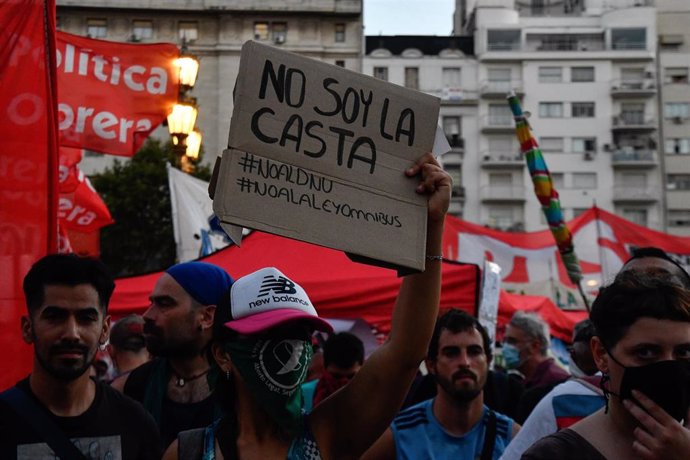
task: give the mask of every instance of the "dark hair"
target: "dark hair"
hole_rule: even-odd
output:
[[[585,319],[575,324],[573,332],[573,343],[578,342],[585,342],[589,343],[591,338],[596,335],[596,330],[593,323],[590,319]]]
[[[340,368],[346,369],[351,367],[356,364],[362,364],[364,361],[364,346],[362,341],[355,335],[347,332],[342,332],[331,335],[327,340],[324,345],[323,353],[324,367],[334,364]]]
[[[109,301],[115,287],[114,281],[107,267],[100,261],[96,259],[78,256],[74,254],[54,254],[43,257],[34,264],[25,277],[23,283],[23,288],[29,313],[33,312],[40,307],[44,300],[44,287],[50,285],[75,286],[81,284],[88,284],[93,286],[98,293],[100,306],[103,311],[107,312]]]
[[[428,349],[427,358],[434,361],[438,355],[439,340],[441,334],[444,329],[454,333],[466,332],[474,328],[478,331],[482,337],[484,351],[487,357],[487,361],[490,362],[492,358],[491,343],[488,333],[476,318],[463,311],[453,308],[443,315],[437,320],[433,334]]]
[[[601,289],[592,306],[590,318],[595,327],[596,333],[606,348],[610,349],[614,347],[627,332],[630,326],[643,317],[676,321],[690,322],[690,292],[682,287],[675,276],[668,274],[654,274],[632,271],[623,271],[617,276],[612,284]]]
[[[623,267],[635,259],[650,258],[658,258],[669,262],[678,268],[678,278],[685,288],[690,288],[690,275],[680,263],[671,257],[664,251],[656,247],[641,247],[631,249],[631,256],[623,265]],[[671,274],[675,275],[677,274],[673,273]]]

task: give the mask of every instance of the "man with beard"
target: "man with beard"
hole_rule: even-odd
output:
[[[429,347],[426,365],[430,373],[435,376],[437,384],[437,396],[407,409],[398,415],[391,426],[364,456],[364,460],[385,459],[427,459],[432,460],[465,458],[486,460],[499,458],[520,427],[508,417],[495,412],[484,405],[483,392],[491,359],[490,339],[485,329],[476,319],[464,312],[452,309],[438,320]]]
[[[144,314],[144,333],[148,350],[156,359],[115,380],[112,385],[143,404],[159,426],[163,443],[167,445],[174,440],[180,431],[207,426],[221,414],[212,393],[218,373],[218,368],[209,361],[209,347],[212,337],[212,327],[216,306],[233,282],[230,276],[221,268],[208,263],[198,262],[187,262],[171,266],[158,280],[150,296],[150,306]]]
[[[107,458],[115,460],[130,459],[144,460],[160,458],[161,447],[158,431],[153,420],[140,405],[103,384],[89,378],[89,368],[98,348],[108,341],[110,322],[106,309],[115,284],[104,265],[98,261],[70,255],[48,255],[34,264],[24,279],[23,285],[28,313],[21,320],[23,339],[34,346],[33,368],[30,376],[0,395],[0,458],[24,460],[41,458],[98,459]]]

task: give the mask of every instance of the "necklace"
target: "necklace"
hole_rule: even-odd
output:
[[[202,372],[191,376],[187,378],[185,378],[179,375],[176,371],[172,370],[173,375],[176,379],[176,385],[179,387],[184,387],[188,382],[199,379],[201,377],[209,373],[210,369],[210,368]]]

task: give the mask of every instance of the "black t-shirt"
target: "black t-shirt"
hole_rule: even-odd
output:
[[[83,414],[73,417],[60,417],[53,414],[33,395],[27,378],[16,384],[43,409],[48,416],[81,451],[89,460],[159,460],[162,453],[162,446],[157,428],[153,420],[140,404],[125,396],[101,382],[96,382],[96,393],[93,403]],[[27,460],[56,458],[52,450],[35,432],[33,428],[4,401],[0,401],[0,460]]]
[[[167,446],[175,440],[179,432],[192,429],[206,427],[222,414],[220,408],[217,404],[216,398],[212,395],[199,402],[185,404],[170,400],[165,394],[167,390],[167,386],[156,393],[161,396],[160,407],[160,421],[159,428],[164,445]],[[124,394],[139,402],[146,407],[145,397],[148,386],[158,384],[154,375],[155,367],[160,364],[161,357],[141,365],[130,373],[124,387]]]
[[[574,431],[570,429],[565,429],[543,438],[530,447],[522,456],[520,460],[607,460],[602,454],[584,438]]]

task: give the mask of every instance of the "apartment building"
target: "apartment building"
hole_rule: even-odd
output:
[[[662,139],[665,181],[666,187],[666,228],[669,233],[690,236],[690,81],[688,76],[690,68],[690,3],[685,0],[666,0],[657,4],[657,11],[659,40],[658,67],[660,73],[661,103],[663,114],[660,128]]]
[[[361,71],[361,57],[363,45],[362,0],[302,0],[298,2],[278,0],[154,0],[145,2],[134,0],[111,1],[105,0],[57,0],[57,27],[67,32],[112,41],[144,43],[168,42],[186,46],[200,61],[199,77],[191,96],[197,98],[199,109],[197,124],[203,135],[205,162],[212,163],[227,145],[230,120],[233,107],[232,92],[239,66],[240,49],[244,42],[251,39],[279,46],[291,51],[357,71]],[[87,175],[100,170],[113,161],[113,157],[90,153],[80,164]],[[166,128],[159,128],[153,135],[162,139],[168,139]]]
[[[449,212],[462,218],[466,196],[464,165],[466,161],[464,152],[474,152],[477,148],[477,125],[478,90],[476,82],[477,63],[473,56],[473,37],[404,36],[367,36],[365,55],[363,62],[363,73],[367,74],[386,81],[437,96],[441,101],[439,119],[452,150],[443,156],[443,166],[453,178],[454,186]]]

